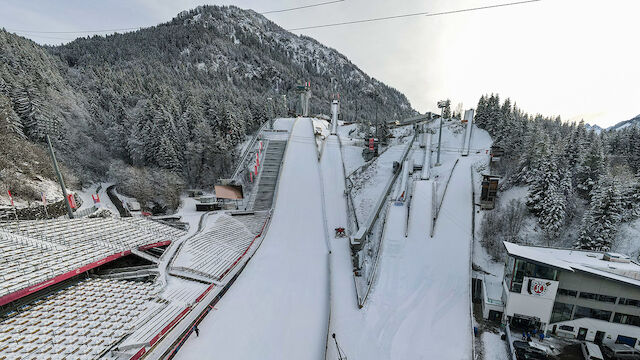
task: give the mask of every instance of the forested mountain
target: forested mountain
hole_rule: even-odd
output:
[[[609,130],[620,130],[625,129],[629,127],[635,126],[636,127],[640,127],[640,115],[638,115],[633,118],[625,121],[620,122],[606,129]]]
[[[365,74],[344,56],[310,38],[291,34],[255,12],[234,7],[203,6],[182,13],[169,22],[130,33],[81,38],[62,46],[44,47],[5,31],[0,31],[0,121],[15,137],[41,143],[45,134],[50,135],[64,162],[82,179],[108,175],[110,165],[112,175],[135,171],[129,167],[145,168],[151,178],[175,176],[172,181],[195,185],[211,184],[215,178],[226,175],[233,165],[234,149],[243,139],[269,117],[284,115],[296,105],[295,85],[310,80],[312,87],[311,113],[328,113],[331,94],[337,89],[344,100],[341,108],[346,118],[371,118],[377,103],[382,118],[398,118],[415,113],[404,95]]]
[[[498,211],[497,215],[485,217],[487,222],[498,222],[493,224],[485,223],[482,227],[487,239],[516,241],[524,239],[513,229],[521,226],[513,223],[521,220],[523,210],[535,217],[539,241],[545,245],[572,246],[585,249],[610,250],[620,223],[640,218],[640,128],[635,126],[598,132],[586,129],[583,122],[579,124],[564,122],[558,117],[533,116],[525,113],[508,99],[501,103],[498,95],[481,96],[477,107],[476,124],[490,133],[494,140],[494,144],[503,148],[506,153],[493,170],[502,176],[502,189],[506,190],[512,186],[526,186],[528,190],[526,202],[521,204],[513,203]]]

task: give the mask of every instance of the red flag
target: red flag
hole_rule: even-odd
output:
[[[14,206],[14,202],[10,191],[8,189],[7,191],[8,195],[10,200],[11,206]]]
[[[256,153],[256,164],[258,167],[260,162],[259,159],[259,155],[260,154]]]
[[[68,194],[67,199],[71,208],[74,209],[76,208],[76,205],[75,200],[73,194]]]

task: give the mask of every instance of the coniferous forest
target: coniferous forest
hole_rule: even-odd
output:
[[[640,129],[636,126],[597,132],[587,129],[584,122],[574,123],[564,122],[558,117],[526,114],[508,99],[501,103],[499,95],[490,94],[479,98],[475,120],[477,125],[488,131],[497,146],[503,148],[505,154],[494,168],[494,172],[501,176],[501,190],[507,190],[515,186],[528,186],[528,193],[525,204],[515,200],[498,210],[498,215],[485,217],[482,229],[485,240],[496,256],[501,248],[500,241],[524,241],[525,234],[520,230],[523,224],[523,213],[534,215],[536,222],[536,229],[539,233],[538,241],[545,245],[558,246],[573,246],[577,248],[609,251],[620,224],[640,218]]]
[[[210,186],[217,178],[226,176],[234,166],[238,146],[268,118],[286,115],[296,107],[296,85],[309,80],[312,86],[311,114],[328,113],[334,88],[341,93],[344,120],[372,119],[377,109],[379,118],[395,119],[416,114],[404,95],[365,74],[342,55],[310,38],[290,33],[255,12],[234,7],[203,6],[180,14],[167,23],[129,33],[81,38],[61,46],[40,46],[29,40],[2,30],[0,34],[0,124],[4,137],[11,138],[11,145],[0,150],[3,159],[15,158],[25,146],[43,147],[45,134],[50,136],[69,177],[78,179],[77,186],[89,181],[108,178],[118,181],[124,190],[149,199],[165,198],[164,205],[175,207],[176,192],[185,186]],[[0,173],[0,182],[5,185],[45,164],[46,158],[41,157],[27,164],[5,160]],[[26,189],[22,196],[37,198],[37,194]],[[138,185],[131,185],[131,177],[136,177]]]

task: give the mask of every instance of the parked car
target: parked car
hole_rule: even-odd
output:
[[[596,344],[589,342],[585,342],[583,341],[580,345],[583,357],[586,360],[604,360],[603,356],[600,349]]]
[[[626,344],[608,343],[604,343],[601,347],[602,352],[606,360],[625,360],[629,359],[634,360],[640,360],[640,351],[637,350]]]
[[[542,350],[535,347],[530,346],[528,342],[522,341],[513,341],[513,347],[516,354],[516,358],[519,360],[544,360],[548,359],[547,353]]]

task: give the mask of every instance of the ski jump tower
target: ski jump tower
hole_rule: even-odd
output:
[[[306,82],[301,85],[297,85],[296,90],[299,93],[300,113],[301,116],[308,117],[309,116],[310,100],[312,94],[311,91],[310,82]]]

